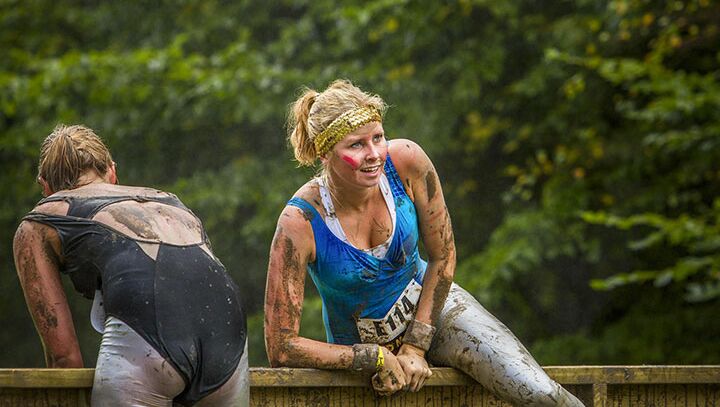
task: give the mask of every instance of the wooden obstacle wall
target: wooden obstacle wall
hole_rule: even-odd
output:
[[[364,406],[399,407],[442,406],[512,406],[499,400],[467,376],[451,368],[433,368],[434,374],[419,393],[402,392],[391,397],[377,397],[369,386],[369,377],[354,372],[307,369],[283,369],[250,368],[251,406],[275,407],[286,406],[322,406],[341,407]],[[545,368],[549,375],[579,397],[588,406],[604,407],[609,406],[720,406],[720,366],[569,366]],[[28,406],[41,407],[49,406],[66,407],[89,406],[94,369],[0,369],[0,407]]]

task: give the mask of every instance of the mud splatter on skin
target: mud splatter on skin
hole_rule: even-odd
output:
[[[139,208],[128,205],[121,207],[116,207],[110,206],[106,210],[116,222],[125,226],[138,236],[142,238],[149,239],[158,240],[159,238],[158,234],[154,231],[150,225],[154,218]]]
[[[302,209],[302,215],[303,217],[306,221],[311,222],[315,215],[314,214],[311,210],[307,209]]]
[[[442,243],[440,257],[438,261],[438,270],[445,270],[453,266],[449,263],[454,261],[455,254],[454,237],[450,217],[446,205],[443,210],[437,214],[443,213],[444,221],[438,232]],[[431,311],[431,321],[438,321],[444,305],[448,293],[452,284],[452,279],[445,276],[442,272],[438,279],[437,285],[434,290]]]
[[[373,227],[374,231],[382,236],[386,239],[390,237],[391,231],[390,227],[380,222],[375,218],[373,218]]]
[[[379,372],[372,377],[373,386],[374,390],[376,390],[378,395],[383,396],[388,396],[393,395],[394,391],[399,390],[398,386],[399,380],[393,371],[387,371],[386,375],[390,379],[391,385],[395,388],[393,389],[390,388],[386,389],[382,377],[383,372],[386,372],[385,370]]]
[[[428,201],[431,201],[434,197],[437,191],[437,176],[434,171],[431,170],[426,173],[425,180],[427,191],[428,197]]]
[[[298,283],[294,273],[298,270],[299,265],[299,261],[293,241],[283,233],[282,228],[279,228],[277,236],[273,243],[273,250],[277,250],[282,241],[284,247],[282,260],[284,267],[282,274],[282,281],[281,288],[288,289]],[[279,302],[275,300],[273,311],[274,315],[283,317],[283,325],[289,327],[296,327],[300,320],[301,316],[301,310],[293,307],[285,307]],[[290,293],[285,292],[281,293],[275,293],[275,295],[281,295],[286,296]],[[286,336],[282,336],[284,342]],[[292,335],[296,335],[293,330]]]
[[[28,304],[31,308],[33,320],[40,335],[44,336],[58,327],[58,323],[55,308],[43,301],[45,294],[41,285],[42,279],[35,260],[36,255],[42,256],[44,260],[50,264],[58,265],[58,258],[53,248],[51,239],[44,228],[38,229],[41,253],[33,253],[31,248],[38,236],[27,232],[23,226],[16,231],[15,241],[25,245],[19,249],[17,261],[18,272]]]
[[[298,256],[296,256],[297,251],[291,238],[287,236],[283,236],[285,248],[284,247],[283,259],[285,266],[286,276],[291,275],[293,271],[298,270],[299,266],[299,261]]]
[[[373,344],[356,344],[352,346],[353,353],[352,368],[353,370],[374,371],[378,357],[378,347]]]
[[[434,291],[433,292],[433,300],[430,317],[436,326],[439,319],[443,308],[444,307],[447,296],[452,284],[452,279],[440,278],[438,281]],[[444,260],[442,266],[444,266],[447,264],[447,260]]]
[[[448,258],[451,254],[451,249],[454,253],[454,234],[449,214],[446,205],[444,209],[445,217],[445,221],[440,231],[440,236],[442,240],[443,244],[443,249],[442,254],[444,258]]]
[[[293,364],[304,360],[305,356],[302,351],[296,348],[294,341],[297,337],[297,332],[301,318],[302,308],[283,301],[273,301],[272,313],[275,319],[272,323],[282,326],[274,331],[274,337],[267,341],[271,366],[281,366],[279,357],[283,357],[292,362]],[[272,245],[272,253],[281,253],[282,261],[281,283],[275,285],[276,291],[267,295],[273,298],[290,298],[290,289],[304,283],[299,276],[300,259],[296,248],[291,238],[284,234],[282,227],[278,226]],[[271,326],[266,313],[265,326]],[[271,256],[270,263],[274,262]]]

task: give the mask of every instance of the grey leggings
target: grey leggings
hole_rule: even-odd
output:
[[[106,319],[103,336],[96,367],[91,400],[93,406],[172,406],[174,397],[181,393],[186,387],[182,377],[173,366],[169,363],[135,331],[122,321],[112,316]],[[229,380],[216,390],[196,403],[195,406],[241,406],[245,407],[249,405],[249,380],[246,342],[244,353],[236,370]]]
[[[582,402],[549,377],[509,329],[480,305],[478,301],[458,285],[453,284],[441,314],[440,322],[428,355],[428,360],[435,365],[455,367],[463,371],[502,398],[518,406],[583,406]]]

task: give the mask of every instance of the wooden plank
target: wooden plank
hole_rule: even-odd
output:
[[[419,393],[399,393],[391,397],[376,397],[369,387],[251,387],[251,406],[264,407],[299,407],[312,406],[345,407],[410,407],[414,406],[453,407],[473,406],[482,407],[510,407],[510,404],[502,402],[481,386],[436,386],[423,388]],[[608,395],[607,407],[624,406],[630,407],[643,406],[683,407],[694,406],[720,406],[720,384],[648,384],[644,385],[630,384],[607,385]],[[55,388],[0,388],[0,406],[5,407],[25,406],[46,407],[89,407],[89,389]],[[578,388],[576,384],[572,389],[578,393]]]
[[[617,384],[687,384],[720,383],[720,366],[591,366],[549,367],[545,368],[549,375],[562,384],[584,384],[591,385],[596,383]],[[366,386],[369,382],[369,376],[357,372],[311,369],[269,368],[250,368],[250,382],[252,386],[271,387],[341,387]],[[88,388],[92,386],[94,369],[0,369],[0,387],[31,388]],[[433,376],[427,381],[426,386],[470,386],[476,383],[462,372],[449,368],[433,368]]]
[[[0,387],[23,388],[87,388],[92,387],[94,373],[94,369],[89,368],[85,369],[0,369]]]
[[[350,387],[370,386],[370,374],[364,374],[360,372],[324,370],[316,369],[282,368],[251,368],[250,375],[251,386],[270,387]],[[474,380],[460,371],[450,368],[433,368],[433,374],[427,381],[425,386],[465,386],[477,384]]]
[[[607,407],[607,384],[603,383],[597,383],[592,385],[593,398],[593,402],[592,407]]]
[[[618,384],[647,384],[660,383],[664,384],[679,383],[720,383],[720,365],[709,366],[582,366],[550,367],[544,368],[548,375],[560,383],[569,384],[591,385],[595,383]],[[268,387],[279,386],[283,387],[290,386],[300,387],[315,386],[363,386],[368,383],[369,377],[361,373],[345,371],[330,371],[314,369],[297,369],[281,368],[277,369],[251,368],[250,379],[251,385]],[[467,386],[475,384],[474,380],[460,371],[450,368],[433,368],[433,375],[428,380],[425,386]]]
[[[8,388],[0,388],[0,406],[7,407],[25,407],[30,406],[47,407],[90,407],[90,402],[89,391],[81,389],[44,389],[40,390],[36,389]]]
[[[555,380],[563,384],[587,384],[600,383],[615,384],[688,383],[720,383],[720,365],[703,365],[683,366],[671,365],[665,366],[659,365],[657,366],[581,366],[545,367],[544,370]]]

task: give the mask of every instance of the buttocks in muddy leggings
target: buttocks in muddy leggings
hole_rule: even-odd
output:
[[[51,226],[57,230],[61,240],[64,262],[62,271],[70,276],[76,289],[88,298],[92,298],[97,288],[101,290],[107,319],[104,324],[122,323],[141,338],[167,363],[178,373],[184,383],[182,390],[174,396],[174,402],[184,405],[191,405],[221,387],[235,375],[241,360],[245,356],[246,323],[237,288],[221,263],[203,247],[208,243],[203,232],[203,241],[194,244],[180,245],[152,242],[152,252],[148,252],[141,239],[135,239],[105,224],[91,219],[99,210],[114,203],[139,198],[122,196],[81,198],[64,196],[54,199],[69,202],[70,206],[66,216],[49,215],[35,212],[26,215],[25,220],[40,222]],[[154,201],[187,210],[173,195]],[[102,405],[102,401],[94,399],[93,404]],[[140,197],[143,203],[151,199]]]

